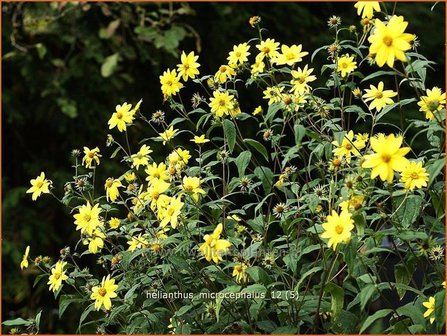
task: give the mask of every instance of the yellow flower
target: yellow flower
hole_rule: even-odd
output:
[[[50,181],[46,179],[45,178],[45,173],[41,171],[41,174],[34,179],[30,180],[31,187],[25,192],[28,193],[32,193],[32,200],[36,200],[42,193],[50,193],[49,189]]]
[[[365,160],[362,165],[363,168],[372,168],[371,177],[372,178],[379,176],[382,181],[392,182],[393,178],[393,171],[403,171],[408,164],[408,160],[404,156],[412,149],[409,147],[400,148],[404,138],[400,136],[395,137],[394,133],[387,136],[380,134],[378,136],[370,139],[371,148],[376,153],[364,156]]]
[[[118,289],[118,285],[115,284],[115,279],[110,279],[110,275],[106,276],[108,277],[103,277],[102,281],[100,286],[94,286],[92,289],[92,293],[90,297],[93,300],[95,300],[95,309],[99,311],[103,305],[106,310],[110,310],[112,306],[111,299],[117,297],[116,290]]]
[[[270,100],[268,102],[268,104],[269,106],[273,104],[274,103],[278,103],[282,101],[283,97],[283,93],[284,87],[281,87],[275,86],[273,87],[267,87],[267,89],[263,91],[264,97],[262,98]]]
[[[369,105],[369,109],[371,110],[375,108],[378,111],[382,110],[385,106],[393,104],[393,100],[391,98],[396,96],[398,94],[391,90],[384,90],[384,84],[381,80],[377,87],[370,85],[370,89],[365,89],[366,93],[363,96],[365,103],[371,101]]]
[[[86,233],[91,235],[95,229],[101,225],[100,219],[99,218],[99,214],[101,210],[99,207],[99,204],[97,204],[92,207],[88,201],[87,204],[80,207],[79,209],[79,213],[74,215],[75,221],[74,223],[77,225],[76,230],[81,230],[81,233]]]
[[[361,97],[362,93],[360,88],[357,87],[353,89],[352,92],[354,96],[354,97],[359,98]]]
[[[354,56],[344,55],[338,59],[337,70],[339,72],[341,72],[341,77],[345,77],[357,68],[357,64],[354,60]]]
[[[236,46],[233,46],[233,51],[229,51],[229,55],[227,58],[229,65],[233,67],[238,64],[243,64],[244,62],[248,62],[248,56],[250,55],[249,51],[250,47],[247,43],[242,43]]]
[[[121,220],[115,217],[113,217],[109,220],[109,224],[110,228],[115,229],[116,229],[120,226],[121,222]]]
[[[263,108],[261,106],[257,106],[259,107],[256,107],[252,114],[255,115],[262,114],[263,112]]]
[[[201,182],[200,178],[196,177],[192,177],[184,176],[183,178],[183,182],[182,189],[185,191],[193,194],[193,198],[197,201],[198,199],[198,194],[206,194],[206,193],[201,187]]]
[[[84,245],[88,245],[88,248],[91,253],[95,254],[104,247],[104,240],[102,240],[106,237],[105,235],[101,230],[97,229],[95,229],[92,234],[93,235],[90,235],[83,241]]]
[[[136,250],[137,249],[139,249],[150,246],[149,245],[149,243],[146,238],[147,238],[147,235],[144,235],[140,234],[136,237],[132,237],[130,241],[127,242],[128,246],[129,244],[128,250],[132,252]]]
[[[251,66],[251,72],[252,76],[256,76],[264,71],[265,67],[265,63],[257,58],[256,57],[255,64],[254,62]]]
[[[404,183],[404,187],[412,191],[416,188],[421,188],[427,186],[427,182],[429,178],[429,174],[427,173],[425,168],[422,167],[422,162],[415,162],[413,161],[406,165],[402,172],[400,181]]]
[[[124,175],[124,179],[125,179],[127,183],[131,183],[132,182],[136,179],[136,175],[135,172],[130,171],[128,172]]]
[[[340,215],[337,214],[337,212],[333,210],[331,215],[327,215],[327,221],[322,226],[325,231],[322,233],[321,238],[329,238],[328,247],[335,250],[337,245],[341,243],[348,243],[351,238],[351,232],[354,227],[354,222],[349,212],[344,210],[341,211]]]
[[[427,309],[423,316],[426,318],[429,317],[430,324],[432,324],[435,320],[435,298],[432,296],[430,296],[428,301],[424,302],[423,301],[423,306]]]
[[[402,62],[406,62],[406,57],[404,52],[412,48],[410,43],[414,38],[414,34],[409,34],[404,32],[408,24],[402,16],[392,16],[387,25],[378,19],[375,20],[375,28],[372,35],[367,39],[371,44],[369,51],[370,54],[374,54],[377,65],[381,67],[386,63],[389,67],[393,67],[396,58]]]
[[[235,96],[231,95],[226,91],[222,92],[217,90],[213,92],[213,97],[210,98],[210,101],[209,106],[211,107],[211,111],[216,117],[220,118],[224,116],[229,114],[231,109],[233,109],[233,105],[232,101],[234,97]]]
[[[183,84],[179,82],[180,78],[175,69],[172,70],[168,69],[160,76],[161,90],[162,92],[165,97],[169,97],[178,93],[183,86]]]
[[[225,218],[238,222],[242,221],[242,217],[241,219],[238,215],[234,214],[233,215],[229,215]]]
[[[54,292],[58,291],[59,289],[62,285],[62,281],[66,280],[69,278],[68,277],[65,273],[64,268],[67,263],[67,262],[58,261],[55,266],[51,269],[51,275],[49,276],[49,280],[47,284],[49,284],[50,285],[49,290],[51,290]]]
[[[170,200],[169,204],[165,207],[160,207],[158,211],[158,217],[160,221],[160,227],[164,228],[166,225],[170,223],[172,228],[176,228],[177,226],[178,221],[178,217],[181,213],[181,210],[184,204],[181,200],[181,197],[171,197]]]
[[[216,263],[223,260],[222,255],[224,253],[228,250],[231,245],[229,241],[223,239],[219,239],[224,226],[220,223],[216,228],[211,235],[205,235],[204,238],[205,242],[199,247],[199,251],[203,254],[209,263],[212,259]]]
[[[441,111],[445,107],[446,101],[446,94],[442,93],[441,89],[437,87],[433,87],[432,90],[428,89],[426,91],[426,96],[422,96],[417,104],[421,107],[418,111],[425,112],[426,119],[433,120],[434,118],[434,113]]]
[[[187,165],[189,160],[191,157],[190,153],[188,150],[184,150],[180,148],[176,148],[169,154],[168,159],[170,165],[174,166],[179,165],[179,168],[182,168]]]
[[[380,6],[379,2],[373,1],[359,1],[353,6],[358,9],[357,10],[357,15],[361,16],[362,18],[366,18],[370,19],[373,18],[374,14],[373,12],[375,11],[380,12]]]
[[[314,69],[308,69],[308,65],[305,65],[304,69],[298,68],[298,70],[293,70],[292,69],[291,74],[293,78],[291,81],[292,86],[291,92],[295,92],[297,94],[302,95],[305,93],[309,92],[311,88],[311,87],[307,84],[316,80],[316,76],[310,74],[312,73]]]
[[[183,79],[183,80],[187,82],[188,78],[194,79],[196,75],[200,74],[199,73],[198,67],[200,67],[200,63],[197,63],[198,57],[196,54],[195,56],[193,51],[188,54],[187,56],[183,50],[181,57],[181,64],[177,65],[180,77],[181,75]]]
[[[210,140],[205,138],[205,135],[200,135],[202,136],[194,136],[194,137],[191,141],[197,144],[203,144],[209,142]]]
[[[30,250],[30,246],[27,246],[21,262],[20,264],[20,268],[23,270],[24,268],[28,268],[29,264],[28,262],[28,258]]]
[[[302,61],[302,57],[308,55],[308,52],[302,52],[302,45],[291,45],[293,46],[282,45],[281,48],[281,54],[277,55],[272,61],[278,65],[287,65],[291,66],[298,62]]]
[[[349,200],[341,202],[340,204],[340,208],[344,211],[355,210],[357,210],[362,207],[363,202],[365,197],[362,195],[354,195],[350,197]]]
[[[142,102],[142,99],[139,100],[139,101],[132,110],[129,111],[131,112],[129,112],[133,119],[135,114],[138,111]]]
[[[92,165],[93,161],[98,165],[100,164],[100,160],[99,158],[103,156],[100,154],[99,153],[100,151],[98,147],[95,147],[95,148],[91,150],[87,147],[84,147],[84,154],[85,154],[82,160],[82,164],[85,164],[85,167],[88,168],[92,168]]]
[[[149,146],[148,146],[144,144],[137,153],[132,155],[131,157],[132,161],[132,167],[135,167],[138,171],[139,165],[146,166],[149,164],[149,154],[153,152],[152,151]]]
[[[256,57],[256,60],[262,61],[265,57],[272,59],[276,58],[279,54],[278,50],[280,43],[274,41],[276,40],[268,38],[265,40],[260,42],[260,44],[256,45],[256,49],[257,47],[260,52]]]
[[[108,178],[105,183],[106,197],[107,201],[115,202],[118,197],[120,196],[118,188],[123,187],[121,183],[118,179]]]
[[[254,16],[249,18],[249,23],[253,28],[261,21],[261,17],[257,16]]]
[[[219,83],[223,84],[228,80],[232,78],[236,75],[235,70],[231,67],[227,65],[221,65],[219,69],[216,73],[214,77],[214,81]]]
[[[232,100],[232,107],[229,111],[229,115],[233,117],[235,117],[241,113],[241,111],[239,103],[234,97]]]
[[[246,264],[242,263],[235,265],[233,270],[232,277],[233,275],[236,279],[236,282],[240,283],[245,282],[247,281],[248,277],[246,270],[248,267]]]
[[[354,140],[354,134],[352,130],[344,136],[341,144],[338,143],[338,141],[334,141],[331,143],[337,147],[333,149],[333,153],[340,159],[346,156],[346,163],[350,163],[351,159],[351,155],[354,156],[359,156],[360,154],[359,150],[365,148],[366,145],[364,141],[360,140]]]
[[[154,162],[152,165],[148,165],[145,171],[148,175],[146,178],[147,181],[149,181],[149,184],[152,184],[154,180],[161,180],[165,181],[169,180],[169,177],[166,165],[164,162],[158,164]]]
[[[172,128],[174,127],[172,125],[171,127],[165,130],[165,132],[159,134],[160,137],[163,141],[163,145],[165,145],[167,141],[168,142],[174,137],[175,137],[178,130]]]
[[[168,183],[160,179],[154,179],[151,183],[147,191],[147,195],[143,198],[146,200],[150,200],[151,202],[151,209],[155,211],[155,209],[160,207],[167,199],[168,201],[168,196],[162,194],[166,192],[169,188],[170,187],[170,183]]]
[[[115,109],[117,111],[112,114],[112,116],[108,122],[109,128],[110,129],[114,129],[112,128],[117,127],[120,132],[125,131],[127,126],[127,124],[131,124],[133,120],[133,116],[131,113],[131,109],[132,105],[125,102],[123,105],[117,105]]]

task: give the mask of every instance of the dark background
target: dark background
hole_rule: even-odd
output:
[[[286,44],[302,44],[304,49],[312,53],[317,47],[333,42],[333,31],[328,31],[327,20],[332,15],[339,15],[344,25],[355,24],[360,31],[359,19],[352,3],[214,3],[166,4],[92,3],[79,5],[38,3],[2,3],[2,54],[2,141],[3,169],[2,180],[2,320],[18,317],[30,318],[43,308],[42,332],[67,333],[75,330],[80,313],[67,310],[63,323],[58,320],[56,303],[44,282],[33,288],[33,282],[39,271],[32,267],[20,272],[19,264],[26,246],[31,245],[31,257],[46,255],[57,258],[62,247],[75,244],[79,238],[68,210],[47,194],[34,203],[25,192],[29,187],[29,181],[43,171],[54,182],[56,195],[63,196],[63,183],[72,177],[70,150],[77,148],[99,146],[105,158],[111,154],[111,150],[105,146],[107,123],[116,104],[126,101],[134,103],[143,98],[141,110],[147,118],[158,109],[165,109],[168,122],[174,118],[168,107],[163,105],[158,76],[168,67],[173,68],[179,61],[179,50],[194,51],[200,55],[200,74],[214,74],[220,65],[226,63],[226,58],[233,45],[257,37],[257,31],[248,24],[249,16],[258,15],[262,17],[262,26],[268,29],[267,36]],[[419,52],[437,63],[435,70],[427,75],[427,87],[444,86],[445,32],[444,3],[438,3],[432,11],[433,2],[420,3],[397,3],[397,13],[410,22],[408,32],[417,34],[421,43]],[[131,130],[131,140],[136,147],[136,140],[155,135],[141,124]],[[118,64],[110,74],[100,72],[109,55],[119,54]],[[98,182],[117,171],[117,165],[103,161]],[[259,104],[259,96],[248,96],[243,99],[248,113]],[[317,76],[326,57],[323,51],[312,65]],[[415,105],[406,112],[420,118]],[[392,11],[395,3],[386,3],[388,11]],[[109,24],[118,20],[120,25],[115,29]],[[308,56],[303,63],[310,61]]]

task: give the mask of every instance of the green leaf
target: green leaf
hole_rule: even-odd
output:
[[[335,318],[339,315],[343,308],[344,302],[344,289],[334,283],[331,282],[325,285],[325,292],[330,293],[331,295],[331,310]]]
[[[294,127],[295,143],[296,145],[300,145],[302,140],[304,137],[306,132],[306,128],[303,125],[299,124],[295,124]]]
[[[231,120],[225,119],[224,118],[223,124],[223,128],[227,139],[230,152],[232,152],[235,146],[236,140],[236,128],[234,124]]]
[[[28,326],[33,324],[34,322],[34,321],[30,319],[31,320],[26,320],[22,318],[15,318],[17,319],[9,320],[3,322],[1,323],[7,326],[19,326],[23,325]]]
[[[265,147],[259,142],[257,140],[251,139],[247,138],[249,139],[244,139],[244,142],[251,146],[252,147],[256,150],[268,161],[268,153]]]
[[[39,59],[43,59],[45,56],[47,52],[47,48],[41,43],[39,43],[35,45],[35,47],[39,57]]]
[[[109,56],[105,58],[105,60],[101,67],[101,75],[105,78],[110,77],[114,72],[118,64],[119,56],[118,52],[114,54]]]
[[[70,295],[64,294],[60,296],[59,303],[59,318],[61,318],[63,314],[68,307],[71,303],[79,302],[83,302],[84,300],[77,295]]]
[[[446,161],[445,157],[442,158],[437,160],[433,162],[427,166],[427,172],[429,175],[428,185],[427,187],[428,189],[446,165]]]
[[[409,261],[411,262],[407,262],[405,265],[399,264],[394,267],[394,271],[396,283],[401,284],[408,285],[413,275],[414,270],[415,270],[414,266],[414,262]],[[406,289],[401,287],[397,287],[397,292],[401,301],[406,292]]]
[[[303,274],[300,279],[296,286],[295,286],[294,290],[297,291],[299,290],[299,287],[304,280],[309,276],[313,274],[322,270],[323,268],[320,266],[316,266],[311,269]]]
[[[237,158],[235,159],[235,163],[237,167],[238,171],[239,177],[243,177],[245,175],[245,171],[249,164],[251,159],[252,155],[250,151],[243,151],[245,152],[241,152]]]
[[[395,218],[403,228],[409,228],[416,220],[420,214],[420,212],[423,200],[422,196],[415,195],[411,195],[406,197],[402,195],[403,196],[394,197],[393,200],[394,209],[398,209],[395,214]]]
[[[367,318],[363,324],[360,330],[360,334],[364,332],[369,326],[377,320],[383,318],[393,312],[392,309],[383,309],[381,310],[380,310],[375,313]]]
[[[369,80],[380,76],[389,75],[395,75],[397,74],[393,71],[377,71],[365,77],[361,82],[362,83]]]
[[[435,295],[435,321],[438,327],[438,331],[441,331],[442,329],[445,325],[446,317],[445,296],[445,290],[441,291]]]
[[[83,323],[87,317],[94,308],[94,303],[92,303],[85,309],[81,315],[79,322],[78,331],[80,334]]]
[[[410,303],[398,308],[396,311],[399,315],[408,317],[412,320],[413,324],[420,324],[425,325],[426,322],[424,316],[423,318],[423,313],[419,308],[414,305],[414,303]]]
[[[218,323],[219,321],[220,315],[220,311],[223,300],[223,295],[219,295],[216,300],[216,319]],[[241,287],[242,286],[230,286],[219,292],[222,293],[237,293],[240,291]]]
[[[364,310],[366,306],[369,302],[374,293],[375,293],[378,291],[375,285],[373,284],[368,284],[363,288],[359,294],[360,295],[360,299],[361,311],[365,311]]]
[[[274,176],[272,171],[267,167],[256,167],[255,171],[254,169],[254,174],[261,180],[264,190],[266,194],[270,193],[271,189],[272,189],[273,181]]]

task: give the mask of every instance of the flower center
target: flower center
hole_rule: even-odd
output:
[[[440,104],[439,103],[437,100],[431,100],[433,101],[429,101],[429,103],[427,105],[428,109],[433,112],[433,111],[437,111],[438,108]]]
[[[121,112],[117,112],[116,115],[117,119],[122,119],[123,118],[123,114]]]
[[[173,82],[171,81],[167,81],[167,83],[165,83],[169,86],[172,86]]]
[[[383,97],[383,93],[380,91],[379,91],[375,94],[375,98],[378,99],[384,98]]]
[[[287,54],[286,57],[287,60],[293,60],[295,58],[295,54],[291,52]]]
[[[414,172],[413,173],[412,172],[410,176],[411,178],[412,179],[418,179],[419,177],[418,173]]]
[[[43,186],[43,182],[42,181],[38,181],[36,184],[36,185],[37,188],[41,188]]]
[[[242,267],[239,265],[235,266],[235,268],[236,272],[240,273],[242,271]]]
[[[84,216],[84,220],[87,222],[89,222],[91,219],[91,215],[89,214],[85,214]]]
[[[107,294],[107,290],[106,289],[102,287],[103,288],[101,288],[98,290],[98,294],[103,297]]]
[[[303,76],[301,77],[300,77],[298,81],[299,81],[300,84],[304,84],[306,80],[307,79]]]
[[[59,280],[61,277],[61,273],[59,272],[55,272],[54,274],[54,278],[57,280]]]
[[[387,163],[391,160],[391,156],[389,154],[385,153],[386,154],[382,154],[382,158],[383,162]]]
[[[392,45],[393,41],[392,37],[388,36],[384,36],[386,37],[383,37],[383,42],[387,47],[388,45],[388,47]]]
[[[187,70],[190,68],[189,64],[184,64],[184,69]]]
[[[89,152],[87,155],[88,157],[92,159],[92,157],[93,159],[95,155],[94,152]]]
[[[224,105],[225,107],[226,103],[224,99],[220,99],[222,100],[219,100],[219,105],[223,107]]]
[[[348,66],[348,64],[346,63],[342,63],[341,66],[342,68],[346,69]]]
[[[237,52],[236,51],[235,56],[239,58],[241,56],[241,52]]]
[[[336,225],[335,230],[335,232],[339,235],[343,233],[343,226],[341,225]]]
[[[190,192],[191,191],[193,190],[193,186],[191,185],[185,185],[184,188],[185,190]]]
[[[262,52],[266,54],[268,54],[270,52],[270,48],[266,46],[264,48],[263,46]]]
[[[113,184],[113,181],[111,180],[107,180],[106,183],[106,188],[111,188]]]
[[[225,70],[227,70],[225,66],[221,66],[219,69],[219,71],[223,73],[227,71]]]
[[[345,146],[345,147],[347,150],[351,150],[352,149],[352,145],[349,143],[348,142]]]

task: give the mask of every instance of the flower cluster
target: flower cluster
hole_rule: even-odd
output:
[[[93,255],[106,273],[101,280],[74,262],[75,254],[65,251],[56,263],[42,268],[55,295],[74,286],[80,302],[88,302],[94,309],[112,312],[96,322],[99,326],[122,325],[124,331],[164,332],[171,329],[179,333],[209,332],[290,333],[361,333],[371,325],[367,305],[385,295],[383,290],[392,290],[402,299],[408,289],[429,296],[415,298],[411,308],[399,310],[399,319],[390,319],[388,332],[401,332],[414,321],[405,313],[417,309],[432,324],[437,320],[436,330],[443,329],[434,300],[442,300],[444,230],[436,216],[441,213],[443,182],[441,170],[444,161],[445,95],[440,88],[425,89],[424,79],[408,65],[423,58],[409,51],[416,35],[405,32],[409,25],[401,15],[385,16],[380,2],[361,1],[355,4],[363,29],[344,28],[340,17],[333,16],[327,21],[335,41],[313,53],[313,58],[326,49],[330,55],[320,74],[303,44],[283,44],[273,38],[264,38],[258,15],[248,20],[251,26],[258,29],[259,37],[234,45],[223,64],[212,74],[201,74],[198,54],[193,51],[182,53],[176,68],[166,69],[160,77],[161,93],[171,112],[158,110],[149,117],[141,99],[135,105],[125,102],[116,106],[107,125],[112,133],[106,143],[114,151],[111,157],[120,160],[123,169],[116,175],[101,178],[101,196],[94,190],[108,149],[84,147],[82,161],[75,156],[76,177],[67,183],[61,202],[71,207],[76,231],[80,234],[77,250]],[[31,184],[32,200],[52,191],[53,185],[42,172]],[[254,301],[229,301],[221,298],[209,303],[199,295],[213,294],[256,294]],[[178,297],[167,301],[143,295],[156,291],[165,293],[193,291],[198,301]],[[398,258],[394,280],[387,279],[376,264],[385,261],[391,253]],[[423,265],[430,284],[425,287],[410,283],[416,265]],[[131,146],[132,126],[141,122],[147,135],[136,148]],[[246,86],[257,90],[259,100],[254,105],[241,98]],[[408,134],[424,134],[431,148],[421,149]],[[399,86],[382,75],[382,67],[405,79]],[[182,99],[189,84],[198,91],[188,100]],[[19,267],[28,268],[29,246]],[[392,310],[384,309],[374,317],[386,318]],[[412,331],[429,330],[430,326],[412,325]],[[390,125],[396,119],[401,119],[401,125]],[[350,297],[349,304],[344,303],[343,295]]]

